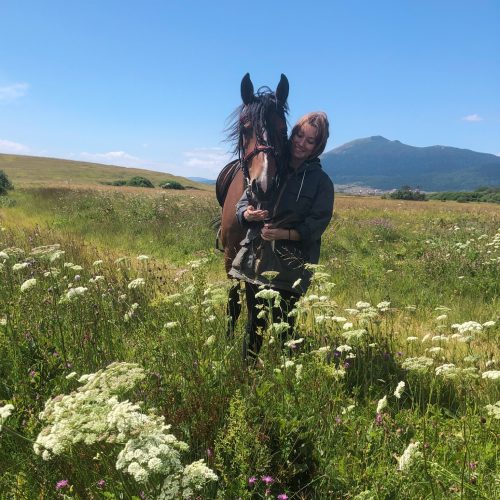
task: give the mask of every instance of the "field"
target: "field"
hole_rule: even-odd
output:
[[[211,190],[168,191],[81,185],[77,186],[26,185],[0,198],[0,485],[1,498],[276,498],[283,499],[496,498],[500,496],[499,448],[500,426],[500,276],[500,209],[497,205],[399,201],[365,197],[337,196],[334,219],[323,237],[321,266],[316,269],[312,287],[297,306],[297,336],[282,347],[280,337],[287,324],[272,324],[265,333],[260,364],[245,367],[240,355],[245,318],[240,319],[234,339],[226,337],[225,300],[228,286],[211,223],[219,211]],[[270,307],[275,298],[267,292]]]

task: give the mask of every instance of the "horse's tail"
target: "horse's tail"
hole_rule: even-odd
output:
[[[214,217],[213,218],[210,223],[210,227],[215,230],[216,230],[215,247],[218,250],[222,252],[224,251],[223,247],[220,240],[221,230],[222,214],[220,213]]]

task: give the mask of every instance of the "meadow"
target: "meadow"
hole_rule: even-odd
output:
[[[500,276],[500,209],[497,205],[430,201],[425,203],[362,197],[337,196],[334,218],[323,238],[321,265],[316,268],[312,287],[296,306],[297,334],[282,347],[280,339],[288,324],[269,324],[258,366],[245,366],[240,355],[245,318],[240,318],[234,338],[226,337],[225,303],[228,286],[211,222],[220,213],[212,192],[198,189],[180,192],[83,185],[76,187],[23,187],[0,199],[0,485],[1,498],[157,498],[258,499],[500,498],[499,440],[500,434]],[[276,297],[271,290],[262,291],[270,306],[261,312],[267,315]]]

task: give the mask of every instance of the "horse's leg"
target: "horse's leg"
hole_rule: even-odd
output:
[[[241,312],[242,307],[239,293],[240,289],[240,282],[236,280],[232,280],[234,281],[229,291],[228,298],[227,306],[226,308],[228,320],[227,333],[228,338],[233,338],[235,326]]]

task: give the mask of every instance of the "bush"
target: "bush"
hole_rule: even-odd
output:
[[[144,177],[140,176],[135,176],[128,181],[127,184],[129,186],[141,187],[154,188],[154,186],[152,182],[148,179]]]
[[[0,195],[4,195],[8,193],[6,192],[13,189],[13,185],[12,184],[3,170],[0,170]]]
[[[400,189],[390,194],[388,198],[395,199],[405,200],[420,201],[424,201],[427,199],[425,193],[420,192],[419,188],[414,189],[410,186],[402,186]]]
[[[159,186],[163,189],[171,189],[184,190],[185,188],[182,184],[176,181],[168,181],[164,183]]]

